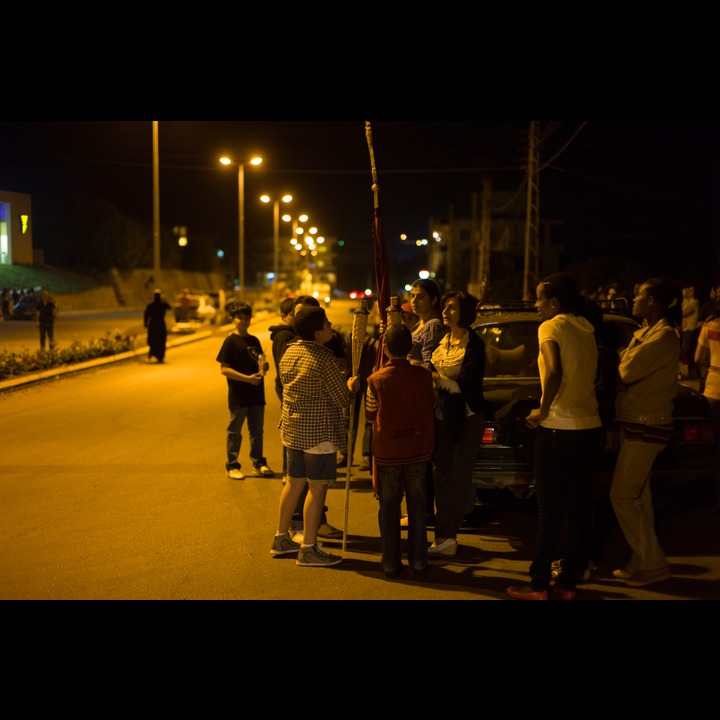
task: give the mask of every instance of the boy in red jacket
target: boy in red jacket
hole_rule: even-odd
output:
[[[372,451],[376,467],[377,487],[380,506],[378,516],[383,550],[382,569],[387,577],[396,577],[401,572],[400,525],[402,497],[406,497],[408,516],[408,564],[415,573],[425,573],[428,567],[425,482],[426,466],[432,455],[434,444],[434,417],[435,397],[431,374],[425,366],[413,365],[406,358],[412,346],[412,334],[404,324],[387,327],[384,336],[384,351],[389,360],[382,368],[369,376],[365,402],[365,417],[372,424]]]

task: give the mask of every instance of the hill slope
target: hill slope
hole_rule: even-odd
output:
[[[7,288],[11,290],[36,289],[41,288],[46,289],[53,295],[60,295],[86,291],[112,282],[105,278],[96,279],[47,266],[0,265],[0,288]]]

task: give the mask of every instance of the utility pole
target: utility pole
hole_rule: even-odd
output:
[[[448,230],[447,237],[443,238],[445,241],[445,270],[444,287],[446,291],[454,287],[454,267],[455,257],[453,232],[454,206],[449,203],[448,210]]]
[[[483,179],[480,220],[480,241],[479,248],[478,281],[480,290],[478,295],[479,299],[483,300],[490,299],[485,297],[489,288],[491,236],[490,200],[491,194],[491,182]]]
[[[539,208],[539,159],[540,149],[538,121],[530,121],[527,173],[527,191],[525,237],[524,277],[523,282],[523,299],[527,298],[534,292],[539,280],[539,225],[540,221]]]
[[[154,262],[153,266],[154,270],[155,285],[159,287],[160,281],[160,221],[159,198],[159,154],[158,131],[158,121],[152,121],[153,147],[153,252]]]

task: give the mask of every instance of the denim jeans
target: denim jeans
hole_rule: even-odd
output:
[[[534,447],[534,469],[538,510],[535,552],[530,568],[531,586],[536,590],[548,590],[552,576],[552,564],[560,538],[565,532],[565,552],[558,584],[565,589],[574,589],[588,558],[593,476],[605,439],[605,430],[601,427],[583,430],[555,430],[539,426]]]
[[[242,439],[241,432],[246,419],[247,423],[250,445],[250,456],[254,469],[266,464],[266,459],[263,454],[263,442],[264,414],[265,406],[261,405],[242,407],[229,400],[229,406],[231,419],[227,429],[227,456],[226,469],[240,468],[241,464],[238,460]]]
[[[427,566],[427,546],[425,481],[427,462],[396,466],[376,464],[378,496],[380,505],[378,513],[378,519],[383,551],[382,558],[382,571],[392,573],[398,571],[401,566],[401,529],[400,524],[402,499],[405,495],[408,514],[408,534],[407,553],[409,567],[422,572]]]

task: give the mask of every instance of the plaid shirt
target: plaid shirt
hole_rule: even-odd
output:
[[[283,390],[281,422],[281,438],[284,446],[297,450],[307,450],[323,442],[332,442],[339,451],[347,447],[347,430],[343,410],[349,406],[351,397],[343,374],[339,369],[333,352],[326,347],[314,342],[300,339],[289,345],[279,364],[279,369]]]

